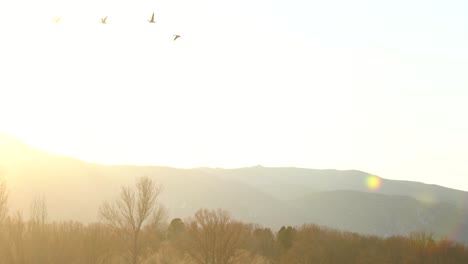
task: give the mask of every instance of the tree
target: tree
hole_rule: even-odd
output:
[[[185,226],[183,222],[180,218],[174,218],[171,222],[168,228],[167,235],[168,240],[172,241],[176,241],[182,236],[185,231]]]
[[[251,251],[259,255],[266,257],[270,259],[274,259],[278,256],[279,250],[278,244],[276,243],[274,234],[270,228],[257,228],[253,231],[250,246]]]
[[[30,211],[30,222],[34,225],[39,226],[37,227],[43,228],[44,226],[47,222],[48,215],[47,210],[47,206],[45,198],[45,196],[37,196],[33,201],[31,204]]]
[[[8,212],[8,192],[5,180],[1,177],[0,178],[0,225],[6,217]]]
[[[113,202],[106,202],[100,207],[99,212],[101,218],[126,244],[130,257],[129,262],[133,264],[139,264],[141,251],[140,238],[141,230],[145,223],[154,213],[158,212],[159,203],[157,199],[163,188],[148,177],[142,177],[137,179],[134,189],[130,186],[123,186],[121,190],[120,197]]]
[[[286,239],[289,229],[283,226],[278,233],[278,241],[284,249],[286,243],[291,245],[289,249],[283,252],[280,263],[302,263],[306,264],[311,263],[332,263],[327,258],[327,252],[331,243],[326,238],[328,237],[321,228],[315,225],[304,225],[298,230],[293,243],[290,240]]]
[[[282,226],[278,233],[277,237],[278,241],[283,248],[287,250],[288,249],[292,246],[292,243],[294,238],[296,234],[296,229],[290,226],[286,227]]]
[[[48,248],[48,244],[49,240],[47,226],[47,208],[46,201],[44,196],[38,196],[31,202],[30,213],[30,219],[29,226],[32,244],[32,258],[33,262],[39,264],[44,263],[48,263],[49,254]]]
[[[410,233],[409,237],[413,244],[413,247],[412,247],[415,251],[416,255],[416,259],[415,263],[427,263],[433,257],[431,255],[434,251],[435,246],[436,248],[436,243],[431,233],[427,233],[423,231],[419,231],[421,232],[414,232]]]
[[[190,224],[185,227],[188,239],[186,248],[188,253],[197,264],[229,264],[236,263],[239,259],[246,252],[241,249],[245,246],[250,231],[249,227],[239,222],[232,220],[228,212],[221,210],[213,210],[201,209],[195,213],[195,215]]]

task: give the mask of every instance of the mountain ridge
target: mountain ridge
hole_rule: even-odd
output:
[[[32,200],[39,195],[45,195],[51,220],[72,220],[91,222],[99,220],[97,216],[98,209],[102,202],[116,198],[121,186],[133,184],[135,178],[141,176],[149,176],[163,185],[164,190],[160,197],[162,202],[169,209],[169,217],[188,217],[200,208],[222,208],[230,211],[241,220],[275,228],[285,225],[301,225],[307,223],[315,223],[349,231],[378,235],[399,235],[423,229],[435,232],[439,237],[448,236],[452,225],[464,226],[456,237],[457,241],[468,241],[467,222],[467,192],[429,184],[407,181],[398,181],[381,178],[382,184],[380,189],[370,190],[366,184],[366,179],[373,174],[355,170],[322,170],[288,167],[273,168],[260,166],[232,169],[211,168],[203,167],[187,169],[181,169],[164,166],[104,165],[30,149],[33,155],[27,155],[29,147],[21,144],[16,147],[10,144],[8,148],[0,146],[0,167],[11,190],[12,211],[18,210],[27,213]],[[6,160],[9,151],[21,153],[26,153],[27,159],[19,158],[19,162],[11,162],[11,158]],[[420,219],[431,219],[425,222]]]

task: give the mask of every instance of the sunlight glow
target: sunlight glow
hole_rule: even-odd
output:
[[[254,1],[240,0],[232,3],[211,0],[193,1],[139,1],[83,0],[71,5],[67,0],[26,1],[0,1],[0,31],[3,40],[0,50],[0,129],[44,150],[101,163],[151,164],[184,167],[202,166],[227,167],[262,165],[317,168],[354,169],[376,173],[385,178],[432,182],[455,188],[468,189],[466,154],[468,147],[468,122],[458,122],[467,116],[468,73],[468,37],[464,33],[466,23],[465,6],[461,1],[453,6],[434,1],[425,5],[426,10],[446,10],[427,17],[418,4],[400,0],[391,3],[379,2],[366,7],[369,1],[298,1],[292,5],[286,1]],[[155,23],[147,22],[155,13]]]

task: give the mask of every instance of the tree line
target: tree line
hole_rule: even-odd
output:
[[[38,197],[31,204],[29,219],[24,219],[21,213],[8,213],[8,191],[5,181],[0,181],[0,264],[106,264],[242,264],[246,263],[262,264],[367,263],[418,263],[422,264],[457,263],[468,263],[468,247],[449,240],[435,240],[430,234],[422,232],[413,233],[406,237],[398,236],[386,238],[339,231],[311,224],[296,227],[284,226],[276,231],[260,226],[235,220],[228,211],[220,210],[200,209],[192,216],[185,219],[177,218],[168,221],[165,207],[157,200],[163,188],[147,176],[136,179],[135,185],[122,187],[118,197],[113,201],[105,201],[99,209],[100,222],[88,224],[76,222],[52,222],[48,221],[46,201],[43,197]]]

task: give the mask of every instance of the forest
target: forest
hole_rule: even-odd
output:
[[[200,209],[192,216],[185,219],[178,218],[168,219],[167,210],[158,198],[164,188],[149,177],[136,178],[135,184],[116,190],[115,200],[103,202],[98,213],[99,221],[95,223],[65,222],[55,222],[48,219],[47,210],[47,200],[43,197],[38,197],[31,203],[29,217],[25,218],[21,212],[10,212],[8,205],[9,192],[7,184],[4,180],[0,181],[0,264],[61,264],[66,263],[77,264],[81,263],[96,264],[147,264],[151,263],[172,264],[239,264],[243,263],[262,264],[355,263],[468,263],[468,248],[463,245],[447,239],[436,240],[430,233],[416,231],[406,236],[378,237],[342,231],[316,225],[312,223],[294,227],[286,225],[277,230],[255,224],[238,221],[227,211],[220,209]]]

